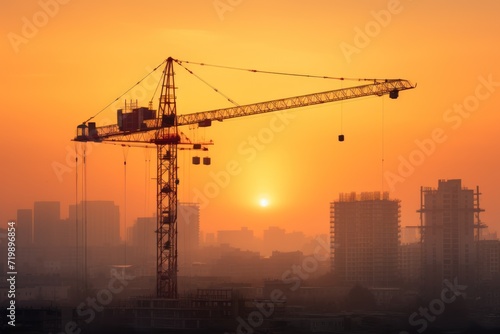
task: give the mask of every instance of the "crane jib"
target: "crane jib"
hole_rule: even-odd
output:
[[[125,130],[118,124],[99,127],[95,128],[95,123],[89,122],[88,126],[84,124],[79,125],[77,129],[77,135],[74,140],[79,141],[100,141],[110,139],[116,137],[121,137],[117,140],[127,141],[128,136],[131,141],[138,141],[133,136],[142,133],[154,131],[164,128],[172,127],[176,123],[177,126],[191,125],[196,124],[201,127],[206,127],[211,126],[212,121],[221,121],[228,119],[308,106],[345,100],[369,96],[380,96],[388,94],[390,98],[395,99],[399,97],[399,91],[415,88],[417,86],[406,80],[400,79],[395,79],[371,84],[291,97],[268,101],[251,104],[182,115],[163,115],[161,120],[157,118],[151,119],[144,119],[141,124],[133,128]],[[144,140],[151,143],[153,140]]]

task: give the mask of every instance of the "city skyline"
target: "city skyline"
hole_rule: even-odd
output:
[[[292,230],[284,228],[277,224],[273,224],[259,229],[250,229],[252,233],[256,232],[259,238],[265,237],[266,229],[275,228],[286,230],[287,233],[294,232],[304,233],[308,237],[312,237],[319,234],[329,234],[329,228],[325,225],[324,230],[319,233],[306,234],[306,230]],[[147,219],[152,218],[156,219],[154,215],[150,216],[142,216],[128,218],[133,222],[125,226],[122,219],[123,215],[118,205],[117,208],[120,216],[119,221],[119,235],[121,239],[125,241],[126,231],[131,228],[137,223],[137,219]],[[404,230],[412,229],[420,224],[419,222],[411,226],[402,219],[401,222],[402,237],[401,242],[414,242],[418,238],[419,231],[415,231],[417,235]],[[66,220],[70,223],[75,222],[76,218],[74,212],[74,204],[68,205],[68,216],[62,216],[61,213],[65,211],[63,207],[57,209],[59,213],[58,220]],[[241,229],[248,229],[252,224],[247,225],[235,225],[230,228],[212,231],[207,231],[200,228],[200,236],[211,234],[217,235],[219,231],[230,230],[235,231]],[[35,203],[53,203],[53,205],[60,206],[60,201],[35,201],[32,208],[17,208],[18,218],[21,211],[25,220],[27,217],[27,210],[34,212]],[[495,228],[495,224],[484,224],[483,230],[490,234],[496,235],[499,231]],[[88,203],[113,203],[113,201],[107,200],[89,200]],[[337,198],[329,202],[330,204],[349,193],[339,193]],[[486,212],[490,211],[482,205],[481,215],[484,216]],[[415,217],[419,216],[417,203],[415,203]],[[32,222],[32,234],[31,238],[34,238],[34,222]],[[200,203],[187,203],[191,205],[197,205],[200,209]],[[200,215],[200,227],[204,215]],[[401,200],[401,207],[406,206]],[[484,204],[484,195],[481,200]],[[8,221],[15,221],[18,219],[12,219]],[[349,194],[355,194],[353,191]],[[442,178],[437,181],[441,182]],[[81,206],[81,202],[77,205]]]
[[[271,309],[280,308],[279,313],[263,322],[249,322],[257,327],[272,328],[278,324],[292,328],[337,328],[349,332],[353,326],[364,328],[363,322],[354,319],[375,317],[384,323],[384,328],[411,328],[477,326],[494,326],[499,324],[491,316],[498,308],[500,241],[493,233],[476,240],[474,230],[479,228],[480,197],[477,191],[463,187],[460,179],[439,179],[436,187],[421,187],[422,203],[417,213],[422,214],[422,238],[412,243],[401,242],[400,215],[400,201],[390,197],[388,192],[342,193],[330,206],[330,234],[308,238],[301,232],[288,232],[276,226],[269,226],[259,239],[250,228],[222,230],[202,236],[199,229],[200,212],[198,203],[179,203],[178,230],[179,253],[178,298],[155,298],[155,294],[156,222],[155,217],[138,217],[127,230],[127,242],[119,239],[118,215],[119,207],[111,201],[90,201],[71,206],[70,211],[80,219],[65,219],[60,216],[60,202],[33,202],[34,209],[20,209],[16,233],[16,268],[19,272],[16,294],[17,322],[56,330],[60,324],[71,322],[89,330],[110,326],[124,312],[128,314],[119,324],[129,332],[139,328],[196,328],[201,330],[209,326],[231,327],[240,324],[240,317],[251,319],[258,299]],[[5,305],[12,296],[12,284],[0,284],[0,304]],[[409,317],[406,310],[424,302],[430,305],[431,318],[420,308]],[[87,307],[103,313],[86,319],[82,299],[86,297]],[[51,306],[53,322],[41,325],[48,302]],[[0,228],[0,246],[7,246],[8,230]],[[25,238],[31,221],[34,234],[31,243]],[[205,306],[210,309],[225,308],[223,312],[199,313]],[[452,287],[452,295],[443,294],[443,285]],[[6,259],[7,247],[0,247],[0,255]],[[124,288],[117,290],[114,282],[124,282]],[[0,269],[6,270],[7,263],[0,260]],[[277,293],[286,294],[286,299],[276,299]],[[160,312],[144,312],[145,307],[155,309]],[[449,303],[451,310],[440,316]],[[30,310],[27,318],[25,311],[27,304]]]
[[[495,41],[499,23],[494,14],[500,5],[489,0],[481,6],[459,2],[451,16],[446,5],[427,1],[416,3],[402,0],[393,2],[381,1],[359,5],[321,1],[315,5],[281,2],[270,5],[262,1],[244,2],[221,11],[209,1],[198,6],[194,12],[188,4],[153,1],[147,6],[132,4],[122,5],[118,17],[113,6],[72,1],[60,6],[53,19],[37,1],[5,5],[6,18],[2,23],[6,36],[0,44],[4,55],[5,93],[9,124],[24,124],[23,139],[7,144],[20,133],[10,126],[0,133],[3,143],[2,184],[9,191],[1,195],[0,222],[15,217],[15,208],[25,207],[35,200],[61,200],[64,208],[80,196],[82,187],[75,189],[75,179],[82,176],[82,157],[75,163],[75,143],[76,127],[114,100],[168,57],[212,64],[281,72],[355,78],[404,78],[418,84],[416,89],[402,92],[397,100],[376,97],[301,109],[279,115],[274,113],[226,122],[198,131],[186,129],[186,134],[192,138],[215,141],[207,153],[212,165],[191,165],[192,152],[182,152],[179,162],[180,170],[179,199],[184,202],[200,202],[205,221],[200,224],[203,230],[230,228],[234,221],[248,220],[240,224],[258,228],[270,225],[299,230],[303,221],[309,219],[308,229],[315,233],[322,232],[322,221],[329,218],[324,209],[340,192],[385,191],[407,203],[418,201],[419,186],[441,178],[461,178],[468,184],[479,184],[484,195],[485,219],[497,231],[500,223],[500,213],[493,210],[499,197],[498,162],[493,153],[500,150],[494,126],[498,121],[499,94],[498,51],[489,41]],[[125,192],[127,197],[127,217],[150,216],[155,206],[155,153],[141,148],[125,148],[113,145],[89,145],[87,160],[87,200],[110,199],[125,209]],[[345,87],[351,83],[343,81],[273,76],[255,73],[240,73],[185,64],[189,69],[237,103],[242,104]],[[176,71],[179,115],[228,106],[228,101],[179,67]],[[97,125],[116,122],[116,110],[122,108],[125,100],[138,100],[139,105],[147,107],[157,85],[158,74],[116,101],[96,117]],[[410,225],[417,225],[416,207],[402,206],[402,219]],[[100,12],[95,32],[80,18]],[[38,28],[32,20],[45,15],[49,20]],[[177,12],[166,24],[162,13]],[[24,99],[26,90],[37,93],[36,98]],[[124,185],[124,156],[127,161],[127,186]],[[128,26],[123,18],[138,20],[138,25]],[[264,21],[256,29],[253,18],[258,16]],[[269,206],[261,207],[258,202],[266,196]],[[345,135],[345,142],[337,142],[339,133]],[[149,14],[137,17],[135,13],[144,11]],[[128,53],[131,43],[137,51]],[[415,30],[423,20],[427,25]],[[419,56],[428,48],[429,56]],[[158,108],[155,96],[152,108]],[[423,15],[427,10],[437,15]],[[473,32],[466,25],[478,27]]]

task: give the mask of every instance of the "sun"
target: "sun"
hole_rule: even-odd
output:
[[[262,207],[267,207],[269,204],[269,200],[266,198],[261,198],[259,202],[259,205]]]

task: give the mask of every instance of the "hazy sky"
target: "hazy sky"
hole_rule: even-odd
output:
[[[36,200],[61,200],[62,216],[67,217],[67,206],[82,198],[75,190],[76,174],[74,155],[76,126],[109,104],[169,56],[183,60],[264,70],[357,78],[404,78],[418,84],[418,88],[401,93],[398,100],[374,97],[289,111],[280,119],[274,113],[217,123],[207,129],[180,129],[193,139],[215,141],[208,154],[212,159],[212,166],[191,165],[192,152],[180,153],[180,201],[202,200],[201,229],[208,232],[245,226],[261,231],[271,224],[308,234],[329,233],[329,202],[337,198],[339,192],[391,190],[391,197],[402,199],[402,225],[417,225],[420,186],[436,187],[438,179],[462,178],[464,187],[481,186],[484,221],[497,230],[500,226],[500,171],[498,131],[500,100],[500,49],[498,45],[500,1],[345,1],[223,0],[159,1],[32,0],[28,1],[2,1],[0,7],[3,120],[0,133],[1,161],[0,221],[14,218],[17,208],[30,208]],[[124,218],[124,156],[127,160],[127,225],[137,216],[151,215],[155,206],[155,150],[96,144],[88,148],[87,191],[89,200],[112,200],[121,206]],[[354,83],[317,79],[282,77],[193,66],[188,68],[238,103],[242,104],[344,87]],[[183,114],[231,105],[222,97],[178,66],[176,70],[178,113]],[[154,77],[126,95],[146,106],[156,88]],[[114,122],[123,99],[97,116],[96,122]],[[263,209],[258,202],[266,197],[270,204]],[[336,140],[340,132],[347,138],[342,144]]]

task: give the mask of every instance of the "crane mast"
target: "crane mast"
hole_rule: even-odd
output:
[[[75,141],[116,142],[134,142],[157,145],[157,187],[156,234],[157,238],[156,285],[157,298],[177,298],[177,211],[178,169],[177,162],[178,146],[187,143],[181,139],[181,135],[178,131],[179,126],[197,124],[202,127],[210,126],[212,121],[221,121],[228,119],[284,110],[369,96],[382,96],[388,94],[390,98],[397,99],[400,91],[415,88],[413,84],[406,80],[401,79],[377,80],[370,84],[268,101],[245,105],[181,115],[177,115],[173,63],[177,61],[169,56],[164,70],[158,112],[155,117],[146,117],[137,125],[130,127],[124,126],[119,119],[118,124],[96,127],[95,122],[87,122],[78,126]]]
[[[157,148],[157,231],[157,257],[156,290],[159,297],[177,298],[177,187],[179,183],[177,175],[177,146],[180,140],[177,127],[175,85],[174,78],[173,61],[168,61],[164,73],[158,113],[156,121],[161,123],[156,132],[154,142]]]

